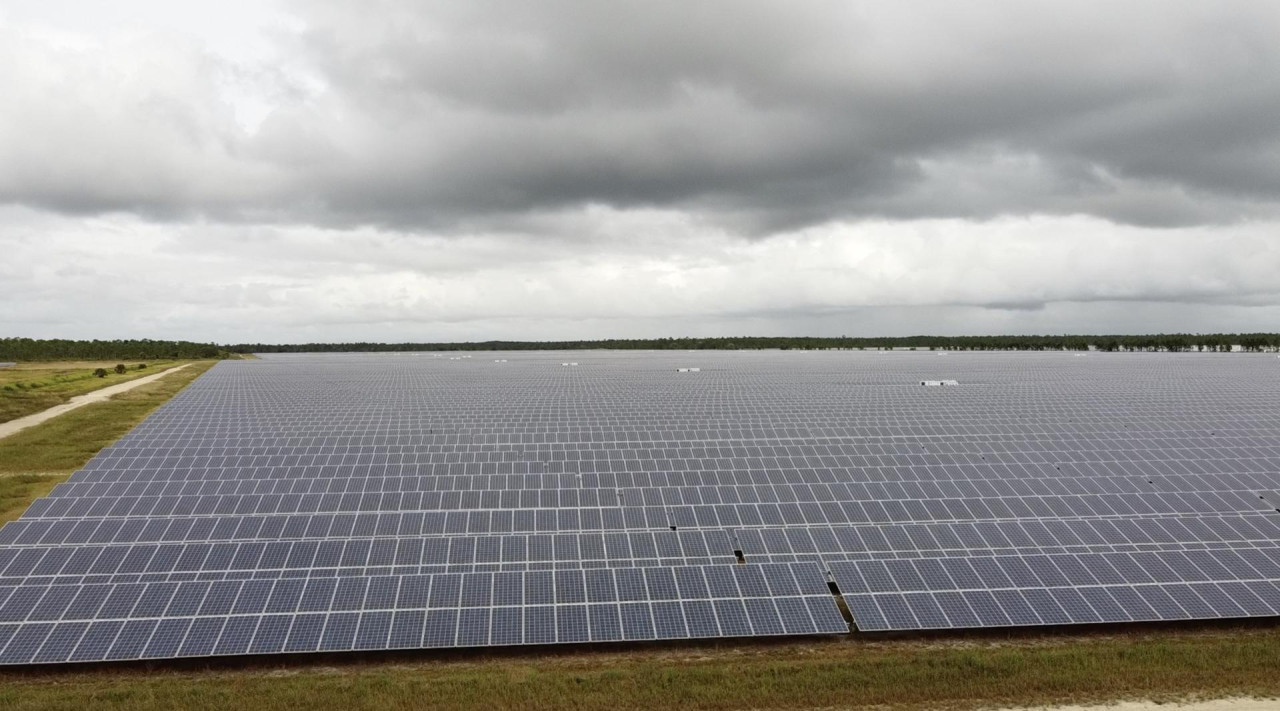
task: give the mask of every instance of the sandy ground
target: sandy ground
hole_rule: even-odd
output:
[[[1129,701],[1107,705],[1035,707],[1030,709],[1024,708],[1018,711],[1194,711],[1275,711],[1280,708],[1280,699],[1227,698],[1223,699],[1182,703],[1178,702]]]
[[[39,424],[52,418],[86,405],[105,400],[111,397],[156,380],[186,367],[191,364],[184,364],[158,373],[74,397],[68,402],[28,416],[0,424],[0,438],[6,437],[29,427]]]

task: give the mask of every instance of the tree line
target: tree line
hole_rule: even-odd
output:
[[[239,344],[225,347],[234,353],[375,352],[612,349],[621,350],[726,350],[749,349],[866,349],[910,348],[944,350],[1086,350],[1092,348],[1105,351],[1228,351],[1237,345],[1247,352],[1280,349],[1280,333],[1256,333],[1249,334],[1071,335],[989,336],[830,337],[738,337],[580,340],[568,341],[495,341],[452,343],[319,343],[297,344]]]
[[[221,344],[155,340],[91,340],[0,338],[0,361],[143,359],[173,358],[190,359],[226,358],[249,353],[472,351],[569,350],[604,349],[628,350],[867,349],[911,348],[924,350],[987,351],[999,350],[1022,351],[1068,350],[1135,351],[1229,351],[1235,345],[1246,351],[1280,350],[1280,333],[1237,334],[1074,335],[854,337],[744,337],[464,342],[436,343],[391,343]]]
[[[0,361],[96,360],[210,359],[231,357],[231,352],[225,347],[217,344],[145,339],[119,340],[93,340],[0,338]]]

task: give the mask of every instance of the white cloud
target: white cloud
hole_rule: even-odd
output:
[[[1277,299],[1280,256],[1276,223],[1158,230],[1121,226],[1088,217],[833,223],[752,241],[721,233],[703,233],[676,213],[595,210],[560,217],[575,229],[595,225],[583,241],[590,249],[529,235],[426,236],[372,229],[350,230],[213,225],[161,226],[122,215],[83,221],[9,209],[1,238],[9,247],[0,299],[25,305],[0,317],[3,332],[50,336],[64,332],[143,335],[159,333],[218,340],[380,339],[605,337],[616,334],[655,335],[690,322],[719,333],[744,333],[768,323],[771,331],[793,333],[802,325],[826,333],[865,332],[850,315],[882,309],[905,316],[892,332],[964,331],[946,323],[948,314],[1023,331],[1054,331],[1062,308],[1113,314],[1117,303],[1160,315],[1150,329],[1219,330],[1213,320],[1177,321],[1188,305],[1206,305],[1215,320],[1225,311],[1256,315],[1257,323],[1235,319],[1240,328],[1266,329]],[[1108,330],[1106,319],[1086,331]],[[595,333],[585,323],[608,324]]]

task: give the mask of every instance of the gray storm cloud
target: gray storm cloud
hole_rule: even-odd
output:
[[[5,331],[41,335],[106,331],[222,338],[388,338],[664,335],[665,327],[723,332],[812,329],[814,333],[1024,330],[1206,330],[1265,327],[1276,314],[1280,237],[1280,9],[1274,3],[822,2],[378,2],[287,3],[264,20],[252,4],[229,6],[218,36],[160,26],[120,32],[42,12],[36,3],[0,23],[0,248],[0,298],[23,307],[0,316]],[[104,324],[78,312],[106,295],[120,307]],[[239,25],[265,49],[246,53],[234,33]],[[103,254],[127,243],[130,259]]]
[[[1177,4],[945,3],[747,2],[402,2],[297,4],[302,29],[281,41],[281,51],[311,82],[245,70],[207,50],[152,38],[70,53],[7,29],[0,83],[9,99],[0,113],[0,199],[72,213],[123,210],[159,215],[208,214],[232,219],[453,228],[588,204],[676,208],[719,218],[740,231],[765,231],[844,218],[1084,213],[1135,224],[1199,224],[1274,215],[1280,182],[1280,13],[1272,3]],[[250,130],[236,123],[226,87],[231,80],[259,81],[269,104],[262,122]]]

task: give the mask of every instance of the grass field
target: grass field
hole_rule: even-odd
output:
[[[128,368],[124,374],[117,374],[114,369],[118,362],[31,362],[0,369],[0,422],[5,422],[38,412],[69,401],[72,397],[153,374],[190,361],[168,360],[145,361],[146,368],[138,369],[139,362],[122,363]],[[107,370],[108,376],[101,378],[92,375],[96,368]]]
[[[471,654],[404,653],[363,656],[322,656],[22,671],[0,670],[0,709],[125,709],[129,710],[253,708],[262,711],[293,709],[581,709],[818,709],[822,708],[963,709],[1141,698],[1161,700],[1234,696],[1280,697],[1280,628],[1270,624],[1186,628],[971,635],[955,638],[874,639],[856,636],[796,641],[650,646],[626,650],[590,649],[517,650]],[[214,364],[202,362],[170,376],[0,440],[0,522],[17,517],[27,505],[127,431]]]
[[[538,652],[456,658],[409,655],[374,661],[321,657],[240,667],[176,668],[103,668],[85,671],[0,673],[0,709],[206,709],[253,708],[262,711],[294,709],[605,709],[616,711],[668,708],[711,710],[738,709],[825,709],[829,708],[964,709],[1140,698],[1161,700],[1249,695],[1271,699],[1280,693],[1280,630],[1241,628],[1224,630],[1170,631],[951,641],[838,639],[767,644],[728,644],[615,651]]]
[[[155,409],[212,366],[214,362],[198,362],[190,367],[102,402],[88,405],[0,440],[0,523],[16,518],[36,498],[42,495],[81,466],[100,450],[126,433]],[[157,372],[149,367],[143,374]]]

